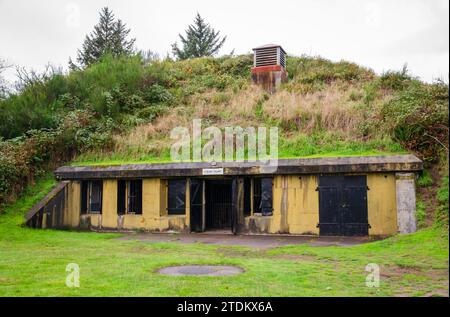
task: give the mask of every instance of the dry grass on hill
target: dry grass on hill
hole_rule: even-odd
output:
[[[152,122],[137,126],[130,132],[115,136],[114,155],[130,157],[135,159],[147,155],[159,156],[170,148],[170,131],[176,127],[186,127],[192,129],[192,119],[202,119],[202,128],[213,125],[223,129],[228,126],[270,126],[277,125],[280,129],[280,137],[287,141],[296,139],[300,136],[313,136],[320,132],[338,136],[341,141],[359,141],[364,142],[371,138],[361,132],[361,127],[369,125],[373,117],[377,115],[377,105],[390,96],[384,96],[369,109],[363,105],[362,98],[363,94],[362,87],[340,83],[334,83],[325,89],[303,94],[282,89],[271,95],[255,85],[249,85],[245,89],[234,92],[230,90],[222,91],[211,90],[201,93],[192,95],[185,103],[173,107]]]

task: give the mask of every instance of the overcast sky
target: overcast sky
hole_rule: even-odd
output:
[[[391,69],[401,69],[406,62],[412,74],[428,81],[441,77],[448,83],[449,69],[449,0],[277,0],[223,0],[219,1],[205,0],[165,0],[161,1],[139,0],[87,0],[83,1],[67,0],[0,0],[0,57],[11,63],[39,70],[49,62],[66,68],[69,56],[76,57],[76,51],[81,45],[85,36],[98,21],[98,13],[102,6],[109,6],[118,18],[122,19],[131,29],[131,36],[136,38],[137,49],[149,49],[164,56],[171,51],[171,45],[193,20],[197,11],[216,29],[228,37],[220,54],[226,54],[234,49],[236,54],[251,52],[253,47],[269,43],[278,43],[291,55],[318,55],[335,61],[345,59],[372,68],[378,73]],[[10,71],[7,76],[12,80],[14,72]]]

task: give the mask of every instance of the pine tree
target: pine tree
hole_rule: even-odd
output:
[[[113,54],[118,55],[129,55],[134,52],[134,45],[135,39],[128,41],[126,40],[131,30],[126,28],[126,24],[123,23],[119,18],[116,23],[115,28],[113,34],[113,47],[112,45]]]
[[[105,54],[111,54],[114,56],[129,55],[134,52],[134,45],[135,39],[126,40],[130,31],[120,19],[116,21],[113,12],[107,7],[105,7],[101,10],[99,23],[95,26],[93,32],[86,36],[81,50],[78,50],[78,55],[77,60],[81,65],[85,67],[97,61]],[[70,61],[70,67],[75,68],[76,66]]]
[[[194,23],[188,26],[186,31],[186,36],[179,35],[182,44],[182,48],[179,48],[177,43],[172,44],[172,51],[176,58],[180,59],[184,59],[215,55],[223,45],[227,37],[219,38],[220,31],[216,31],[208,25],[198,12],[197,14]]]

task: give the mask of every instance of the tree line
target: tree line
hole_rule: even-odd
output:
[[[155,58],[156,54],[150,51],[137,51],[135,45],[136,39],[129,36],[131,31],[121,19],[117,19],[112,11],[107,7],[103,7],[99,13],[99,20],[91,33],[86,35],[81,47],[77,52],[77,56],[74,62],[71,57],[68,62],[70,70],[83,69],[99,61],[103,56],[108,55],[115,57],[115,58],[140,54],[144,60],[151,60]],[[227,36],[221,37],[220,32],[211,27],[199,13],[197,13],[193,22],[187,28],[184,35],[178,33],[180,43],[176,42],[172,44],[172,52],[174,57],[178,60],[183,60],[194,58],[216,55],[224,44]],[[16,86],[16,90],[21,91],[24,86],[33,81],[39,81],[45,77],[50,73],[61,73],[62,69],[57,69],[49,63],[44,73],[40,74],[34,71],[29,71],[22,67],[15,66],[18,79]],[[0,59],[0,99],[6,99],[10,90],[7,83],[2,74],[7,68],[12,67],[4,60]]]
[[[109,54],[116,57],[130,55],[136,53],[134,45],[136,38],[129,38],[130,29],[128,29],[123,21],[115,18],[114,13],[107,7],[101,8],[98,24],[94,26],[94,30],[86,36],[81,48],[78,50],[77,59],[78,65],[69,58],[69,65],[71,69],[82,68],[87,67],[96,62],[105,54]],[[180,44],[176,42],[172,44],[172,52],[176,59],[182,60],[192,58],[208,56],[212,56],[218,53],[225,41],[227,36],[221,37],[220,32],[211,27],[198,12],[193,22],[185,31],[185,35],[179,34]]]

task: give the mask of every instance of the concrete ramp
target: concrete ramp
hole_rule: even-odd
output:
[[[64,217],[66,208],[67,194],[67,189],[68,181],[62,181],[57,184],[43,199],[33,206],[25,216],[25,222],[26,226],[34,228],[62,228],[64,223]]]

